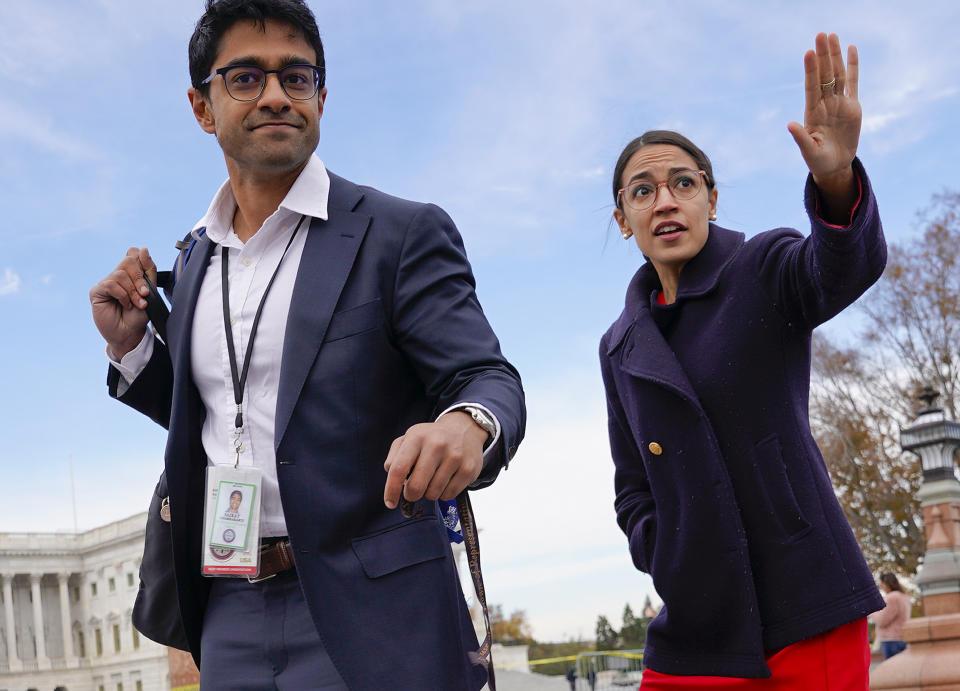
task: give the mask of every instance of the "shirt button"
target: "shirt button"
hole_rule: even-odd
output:
[[[649,451],[654,455],[658,456],[662,454],[663,452],[661,445],[656,442],[651,442],[648,446]]]
[[[248,266],[251,264],[251,260],[248,258],[243,258],[242,262],[244,266]]]

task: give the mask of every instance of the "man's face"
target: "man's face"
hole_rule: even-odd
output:
[[[242,500],[240,494],[232,494],[229,499],[229,510],[233,513],[237,513]]]
[[[316,148],[319,140],[319,124],[327,89],[321,89],[315,97],[305,101],[290,98],[281,87],[276,74],[267,75],[264,91],[257,100],[239,102],[228,94],[222,77],[218,75],[209,85],[209,93],[205,97],[193,88],[188,93],[197,121],[206,132],[215,133],[225,156],[231,177],[237,174],[253,177],[270,177],[299,172]],[[235,24],[222,36],[213,69],[235,64],[255,65],[267,70],[279,69],[291,64],[316,64],[316,53],[305,38],[291,25],[267,19],[263,29],[255,22],[242,21]]]

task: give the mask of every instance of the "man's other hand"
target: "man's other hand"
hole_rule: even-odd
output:
[[[468,413],[453,411],[443,415],[435,422],[414,425],[392,443],[384,467],[387,473],[384,496],[384,504],[391,509],[396,507],[402,494],[407,501],[415,502],[424,497],[431,501],[453,499],[478,478],[483,467],[483,446],[489,437],[488,433],[476,424]]]
[[[115,270],[95,285],[89,294],[95,324],[115,357],[119,359],[138,345],[144,336],[148,319],[145,309],[147,305],[146,296],[150,293],[142,274],[145,270],[152,281],[156,281],[156,267],[146,248],[130,248]]]

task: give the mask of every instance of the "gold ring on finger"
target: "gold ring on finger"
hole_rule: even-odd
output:
[[[835,87],[836,83],[836,79],[834,76],[830,81],[825,83],[821,83],[820,86],[823,91],[827,91],[831,90]]]

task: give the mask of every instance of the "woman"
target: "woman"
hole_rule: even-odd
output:
[[[886,606],[882,610],[871,615],[870,620],[876,625],[876,635],[881,644],[884,660],[905,650],[906,644],[903,639],[902,626],[910,618],[911,608],[910,598],[904,591],[896,576],[890,572],[883,572],[880,577],[880,585],[885,594]]]
[[[809,238],[784,227],[750,238],[714,224],[718,196],[709,159],[690,141],[674,132],[651,131],[626,146],[614,175],[615,217],[624,237],[634,239],[647,260],[629,284],[624,312],[602,338],[600,355],[607,398],[618,517],[636,567],[651,574],[665,606],[648,628],[642,689],[693,688],[867,688],[868,653],[866,615],[882,606],[881,598],[836,498],[807,416],[811,331],[858,298],[883,273],[886,251],[876,204],[863,168],[855,157],[861,120],[857,91],[857,52],[851,45],[845,67],[837,36],[821,34],[805,57],[806,95],[805,123],[788,126],[810,171],[804,196],[813,229]]]

